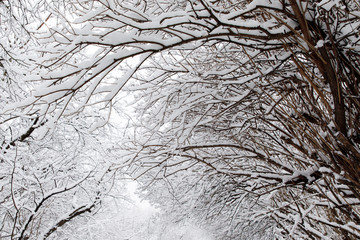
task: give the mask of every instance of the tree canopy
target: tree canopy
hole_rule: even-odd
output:
[[[5,169],[0,178],[2,186],[1,197],[9,206],[0,228],[14,239],[37,238],[27,225],[43,226],[36,212],[48,197],[74,188],[88,189],[89,204],[72,210],[69,216],[83,213],[97,204],[98,195],[105,193],[111,179],[116,179],[119,172],[129,174],[139,181],[146,189],[143,196],[158,204],[179,221],[191,216],[215,231],[217,239],[247,239],[251,236],[260,239],[358,239],[360,235],[360,99],[360,4],[355,0],[237,0],[190,0],[146,1],[96,0],[30,1],[38,4],[37,10],[13,5],[11,0],[1,3],[2,12],[15,20],[2,23],[2,35],[11,33],[2,45],[1,113],[0,121],[3,138],[1,163]],[[130,115],[122,137],[117,130],[112,136],[107,124],[116,111],[121,115]],[[47,230],[39,230],[45,236],[70,221],[73,217],[66,217],[63,225],[61,220]],[[33,206],[20,208],[16,197],[26,195]],[[63,201],[58,213],[69,207],[63,197],[53,201]],[[101,157],[104,144],[108,160]],[[34,191],[26,184],[40,187]],[[15,184],[15,178],[27,183]],[[32,170],[22,167],[30,163]]]

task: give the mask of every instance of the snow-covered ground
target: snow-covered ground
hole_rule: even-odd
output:
[[[114,194],[113,197],[104,199],[103,208],[97,214],[92,217],[87,217],[74,224],[66,226],[64,229],[67,234],[57,239],[67,239],[76,240],[80,239],[89,240],[182,240],[212,240],[214,239],[210,233],[195,224],[192,219],[187,219],[176,223],[171,221],[170,216],[161,213],[161,210],[153,206],[147,201],[141,200],[136,193],[137,185],[135,181],[130,181],[123,187],[119,187],[118,194]]]

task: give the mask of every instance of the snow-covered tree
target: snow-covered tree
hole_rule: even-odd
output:
[[[132,127],[131,140],[124,142],[119,168],[125,166],[146,185],[155,190],[147,191],[149,197],[155,201],[160,201],[169,212],[177,201],[179,220],[189,214],[197,215],[199,221],[218,222],[231,227],[219,232],[219,239],[247,238],[246,234],[258,234],[259,238],[296,239],[355,239],[360,237],[359,201],[360,151],[359,52],[360,5],[356,0],[335,1],[264,0],[243,1],[219,0],[159,1],[80,0],[72,2],[68,16],[52,13],[37,30],[38,47],[22,56],[29,68],[24,80],[31,84],[31,95],[6,106],[2,111],[6,119],[31,119],[36,122],[39,132],[50,133],[61,119],[71,119],[86,111],[97,114],[87,114],[92,130],[104,125],[108,120],[119,92],[128,91],[133,92],[138,118]]]
[[[42,43],[36,37],[36,32],[48,24],[55,25],[60,16],[58,11],[65,8],[62,1],[0,1],[0,59],[0,106],[0,138],[0,239],[44,239],[63,235],[64,226],[80,218],[87,218],[100,209],[103,198],[108,198],[114,183],[119,185],[120,172],[116,176],[110,168],[112,160],[117,159],[116,144],[110,140],[109,133],[111,127],[103,128],[100,135],[93,121],[88,121],[89,116],[93,119],[99,117],[102,113],[97,110],[95,114],[89,110],[71,118],[65,118],[54,121],[51,131],[42,127],[52,119],[35,116],[28,116],[16,110],[4,112],[9,103],[22,101],[30,96],[32,91],[35,87],[36,83],[26,80],[36,64],[36,57],[41,56]]]

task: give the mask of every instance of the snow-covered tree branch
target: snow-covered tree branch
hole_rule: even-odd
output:
[[[126,138],[121,140],[122,150],[118,154],[119,160],[111,163],[111,171],[126,168],[136,178],[154,191],[147,191],[146,196],[171,211],[173,205],[178,206],[178,219],[183,219],[188,213],[207,223],[222,222],[216,226],[219,239],[239,239],[252,234],[258,238],[295,239],[357,239],[360,234],[360,182],[360,104],[359,100],[360,6],[356,0],[335,1],[261,0],[245,1],[215,0],[122,1],[118,0],[68,0],[65,6],[52,5],[31,34],[34,40],[15,51],[16,67],[9,68],[10,60],[3,63],[6,74],[11,70],[25,83],[17,93],[8,91],[1,117],[2,131],[10,133],[12,124],[19,123],[15,136],[4,137],[2,150],[13,172],[17,165],[10,154],[33,137],[47,137],[62,123],[83,117],[87,119],[80,127],[94,131],[108,122],[121,94],[127,93],[134,102],[133,107],[137,109]],[[18,203],[12,201],[15,219],[19,214]],[[61,218],[54,227],[62,223]]]

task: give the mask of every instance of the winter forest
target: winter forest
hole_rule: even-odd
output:
[[[356,0],[0,0],[0,240],[72,239],[117,240],[239,240],[306,239],[351,240],[360,239],[360,2]],[[146,210],[136,213],[130,209],[137,204]]]

